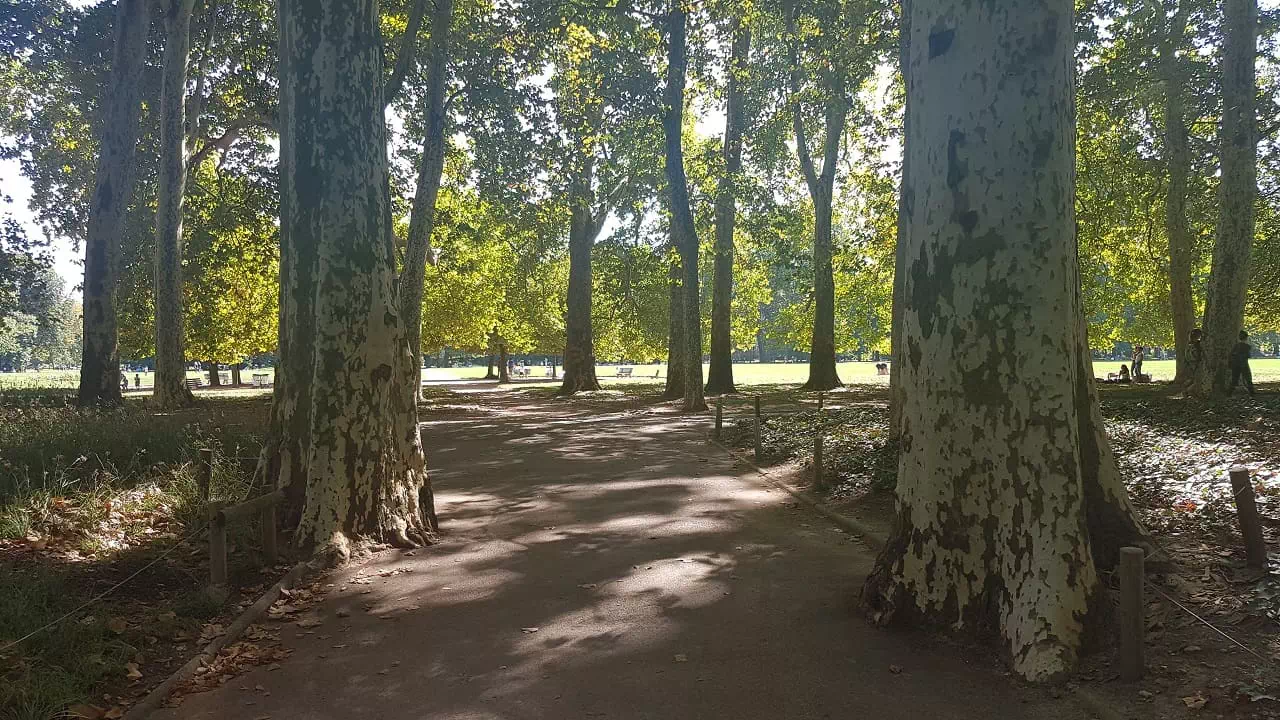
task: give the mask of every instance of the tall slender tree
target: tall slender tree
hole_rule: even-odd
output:
[[[963,0],[910,0],[907,126],[908,177],[904,189],[902,241],[907,243],[901,319],[903,396],[896,527],[864,589],[864,599],[876,622],[914,620],[993,631],[997,635],[1018,675],[1035,680],[1048,679],[1074,667],[1087,625],[1100,622],[1097,566],[1114,545],[1138,534],[1101,429],[1080,303],[1074,222],[1073,65],[1072,6],[1069,0],[1011,4],[970,3]]]
[[[678,249],[681,258],[684,349],[684,400],[682,408],[686,411],[701,411],[706,409],[702,378],[702,339],[698,269],[699,244],[689,199],[689,191],[683,156],[683,128],[687,63],[687,14],[682,0],[670,0],[666,17],[668,41],[668,61],[663,116],[663,126],[665,138],[665,164],[671,212],[670,220],[673,243]]]
[[[163,3],[165,32],[160,111],[160,157],[157,192],[155,273],[154,277],[156,372],[152,403],[161,408],[172,408],[190,404],[194,399],[186,384],[186,364],[184,353],[182,286],[182,222],[187,166],[186,90],[190,52],[190,30],[195,0],[167,0]]]
[[[1221,179],[1219,186],[1219,214],[1204,316],[1204,361],[1192,390],[1203,395],[1223,394],[1227,388],[1227,357],[1243,324],[1251,245],[1254,241],[1257,189],[1257,133],[1255,111],[1256,96],[1257,0],[1224,0],[1224,37],[1222,49],[1222,78],[1223,112],[1220,137]]]
[[[715,210],[715,239],[710,357],[706,394],[735,393],[732,365],[732,318],[734,238],[737,209],[737,188],[741,182],[744,127],[746,123],[745,98],[742,76],[748,72],[751,30],[740,14],[731,21],[731,48],[726,70],[726,125],[723,150],[725,166],[717,191]]]
[[[1167,14],[1166,5],[1172,3],[1175,7],[1164,28],[1159,49],[1164,98],[1164,153],[1168,176],[1165,198],[1165,225],[1168,245],[1170,301],[1176,356],[1175,384],[1184,384],[1190,380],[1188,361],[1190,336],[1195,321],[1192,288],[1192,269],[1194,261],[1193,239],[1188,227],[1187,208],[1188,180],[1191,170],[1191,157],[1184,98],[1187,80],[1184,61],[1179,57],[1185,38],[1191,0],[1170,0],[1155,3],[1162,18]]]
[[[85,240],[85,268],[83,291],[83,339],[78,400],[81,405],[114,404],[121,401],[116,295],[121,239],[124,231],[126,212],[132,196],[141,103],[141,78],[150,18],[148,0],[119,0],[116,13],[112,62],[101,125],[100,148]]]
[[[665,382],[664,397],[672,400],[684,397],[686,374],[685,369],[684,294],[681,282],[683,271],[678,253],[672,252],[668,272],[668,281],[669,299],[667,373]]]

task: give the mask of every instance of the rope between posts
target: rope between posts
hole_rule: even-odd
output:
[[[1258,653],[1185,606],[1152,582],[1144,579],[1145,584],[1153,589],[1160,595],[1180,609],[1236,646],[1265,663],[1275,662]]]
[[[0,656],[10,649],[39,634],[58,625],[68,619],[78,614],[117,590],[168,556],[184,543],[200,534],[208,527],[207,523],[199,526],[193,531],[175,542],[172,546],[148,563],[124,579],[102,592],[52,621],[1,647]]]

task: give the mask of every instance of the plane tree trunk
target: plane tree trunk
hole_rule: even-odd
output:
[[[1192,269],[1194,261],[1194,251],[1186,214],[1188,180],[1191,164],[1184,104],[1186,76],[1177,52],[1183,45],[1190,5],[1189,0],[1180,0],[1179,6],[1169,24],[1160,52],[1165,96],[1165,157],[1169,178],[1165,200],[1165,223],[1170,261],[1169,268],[1170,298],[1175,344],[1175,384],[1182,385],[1190,380],[1192,369],[1189,364],[1190,335],[1194,324],[1194,307],[1192,293]]]
[[[1016,674],[1032,680],[1048,680],[1073,669],[1086,631],[1104,621],[1095,553],[1121,536],[1097,540],[1094,525],[1128,510],[1093,395],[1079,288],[1074,229],[1073,71],[1072,6],[1065,0],[1035,4],[977,4],[956,0],[911,0],[908,132],[909,173],[902,228],[907,262],[902,297],[902,424],[895,529],[864,589],[864,600],[874,621],[934,624],[990,632],[996,636]],[[1130,516],[1112,527],[1136,529]]]
[[[1248,277],[1250,252],[1255,230],[1257,135],[1255,114],[1256,90],[1255,68],[1257,29],[1257,0],[1224,0],[1224,37],[1222,67],[1223,115],[1220,134],[1221,178],[1219,186],[1219,215],[1203,324],[1204,360],[1191,389],[1198,395],[1222,395],[1227,389],[1228,355],[1242,327]]]
[[[120,239],[123,234],[125,217],[132,196],[136,161],[136,148],[141,110],[141,77],[149,27],[149,3],[145,0],[119,0],[116,12],[111,72],[105,94],[98,162],[93,193],[91,197],[85,243],[82,348],[78,401],[80,405],[112,405],[121,402],[117,315],[115,297],[119,267]]]
[[[680,254],[682,271],[682,329],[684,337],[683,360],[683,409],[688,412],[706,410],[702,379],[702,343],[698,267],[699,245],[690,204],[686,173],[683,160],[682,139],[687,64],[686,45],[686,14],[681,0],[671,0],[668,10],[668,64],[664,103],[663,125],[665,138],[665,170],[670,193],[672,238]]]
[[[726,96],[726,127],[724,143],[725,173],[719,182],[715,208],[715,240],[710,358],[706,394],[736,393],[733,377],[732,360],[732,317],[734,238],[736,218],[736,191],[742,168],[742,137],[746,119],[742,75],[747,72],[750,46],[750,29],[740,18],[735,18]]]
[[[182,221],[187,165],[185,102],[190,50],[190,28],[195,0],[167,0],[163,3],[165,32],[160,109],[160,159],[158,173],[154,291],[155,301],[155,386],[151,402],[157,407],[167,409],[190,405],[195,399],[186,384],[186,363],[184,355],[184,330],[182,296]]]
[[[388,226],[386,139],[382,97],[382,59],[376,0],[354,0],[343,5],[284,0],[278,5],[281,39],[281,211],[282,261],[281,354],[266,462],[281,468],[280,481],[302,496],[296,540],[301,547],[326,557],[345,560],[355,539],[366,538],[407,546],[425,541],[435,527],[428,482],[414,406],[402,384],[412,359],[396,293],[394,251]]]
[[[568,285],[563,379],[559,394],[570,395],[579,391],[599,390],[601,386],[596,375],[592,321],[592,247],[603,225],[604,215],[593,210],[594,158],[590,154],[590,150],[579,147],[579,168],[571,184],[571,213],[569,242],[570,264]]]
[[[673,400],[684,396],[684,338],[683,325],[684,321],[683,300],[684,296],[681,284],[682,271],[678,258],[673,258],[668,271],[669,293],[669,332],[667,372],[664,394],[664,398]]]

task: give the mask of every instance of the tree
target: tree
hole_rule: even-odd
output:
[[[132,188],[140,112],[140,79],[149,25],[149,3],[145,0],[119,0],[115,24],[111,71],[101,129],[99,155],[85,238],[85,272],[83,290],[83,343],[78,400],[81,405],[116,404],[121,400],[115,296],[121,237]]]
[[[264,450],[265,470],[275,469],[291,496],[303,499],[297,537],[300,546],[345,559],[352,540],[366,536],[407,546],[424,540],[436,525],[412,392],[402,387],[411,358],[399,312],[389,220],[389,193],[383,94],[382,46],[375,0],[323,3],[283,0],[280,6],[281,90],[281,352],[268,442]]]
[[[667,370],[663,398],[676,399],[685,397],[687,377],[685,356],[687,351],[685,328],[686,316],[684,308],[686,297],[682,285],[684,273],[678,253],[673,252],[668,262],[668,337]]]
[[[716,219],[713,282],[713,297],[710,358],[706,394],[735,393],[732,369],[732,327],[734,234],[736,218],[736,197],[735,186],[741,183],[742,159],[742,138],[745,122],[745,96],[741,76],[748,72],[751,31],[741,16],[735,16],[731,23],[731,50],[726,69],[726,127],[724,139],[724,153],[725,169],[720,181],[715,210]]]
[[[1184,384],[1190,380],[1187,358],[1195,310],[1193,299],[1192,276],[1194,249],[1188,225],[1186,204],[1191,161],[1184,95],[1188,77],[1179,53],[1185,43],[1186,27],[1191,8],[1191,0],[1171,0],[1175,6],[1160,44],[1160,60],[1165,99],[1164,116],[1164,137],[1168,182],[1165,201],[1165,226],[1168,244],[1170,301],[1176,356],[1175,384]],[[1167,14],[1163,3],[1157,2],[1161,18]]]
[[[706,410],[702,380],[702,357],[703,353],[698,271],[699,244],[689,200],[689,190],[684,166],[683,141],[686,74],[687,70],[686,15],[682,0],[670,0],[666,18],[668,41],[668,58],[663,120],[665,139],[665,164],[670,204],[670,222],[672,243],[679,251],[681,262],[683,357],[683,410],[691,412]],[[676,372],[675,366],[669,366],[668,374]]]
[[[1256,0],[1224,0],[1224,38],[1222,50],[1222,80],[1223,114],[1220,136],[1221,180],[1219,187],[1219,216],[1204,315],[1204,361],[1192,390],[1200,395],[1221,394],[1227,390],[1227,356],[1243,323],[1247,285],[1249,278],[1249,258],[1255,232],[1257,187],[1257,132],[1255,114],[1256,91],[1255,69],[1258,13]]]
[[[872,618],[881,623],[917,620],[997,632],[1016,673],[1031,680],[1049,679],[1073,668],[1086,627],[1099,622],[1099,558],[1137,522],[1120,523],[1095,547],[1094,519],[1129,510],[1121,488],[1114,487],[1114,461],[1098,426],[1079,295],[1073,212],[1072,5],[1068,2],[1004,5],[942,0],[911,0],[906,134],[910,173],[904,191],[902,237],[909,262],[902,291],[903,395],[896,527],[863,591]]]
[[[22,313],[24,289],[35,287],[48,266],[48,258],[41,252],[39,243],[30,239],[22,226],[10,215],[6,214],[0,221],[0,329],[15,315]],[[6,196],[2,202],[12,202]]]

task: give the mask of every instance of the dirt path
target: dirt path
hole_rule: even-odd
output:
[[[560,402],[519,400],[471,386],[482,407],[467,414],[428,416],[425,430],[446,537],[440,545],[412,554],[388,551],[333,578],[334,590],[317,610],[325,623],[308,634],[290,624],[282,635],[294,654],[275,671],[260,668],[158,715],[167,718],[258,718],[289,719],[412,718],[481,720],[587,718],[785,720],[808,718],[1088,718],[1075,704],[1014,684],[994,666],[922,637],[871,629],[853,609],[853,599],[873,557],[861,544],[802,511],[704,439],[706,423],[650,411],[604,412]],[[370,569],[409,571],[358,585],[349,581]]]

